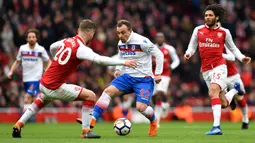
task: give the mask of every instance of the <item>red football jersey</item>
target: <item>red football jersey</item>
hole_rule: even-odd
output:
[[[228,76],[232,76],[239,73],[238,72],[238,71],[234,63],[235,62],[227,61],[227,69],[228,75],[226,76],[230,77]]]
[[[230,76],[234,76],[232,75],[238,74],[238,71],[234,63],[235,62],[230,61],[226,61],[228,76],[227,74],[228,78]],[[226,49],[224,49],[224,53],[227,54]]]
[[[159,48],[161,52],[162,52],[164,56],[163,71],[161,75],[164,76],[170,76],[171,70],[170,64],[171,62],[171,56],[170,51],[166,46],[166,44],[163,45]],[[153,56],[153,66],[152,70],[153,68],[153,73],[154,73],[156,65],[155,59]]]
[[[197,30],[198,44],[201,59],[202,67],[202,72],[206,71],[223,64],[226,64],[225,60],[222,56],[223,51],[224,49],[224,45],[225,41],[226,33],[222,28],[218,27],[215,29],[210,29],[205,26],[202,27]]]
[[[58,88],[64,83],[65,83],[69,76],[74,72],[75,72],[78,67],[83,60],[78,59],[76,55],[77,53],[77,51],[80,45],[79,46],[78,40],[82,42],[84,41],[78,36],[74,36],[76,37],[65,39],[62,44],[58,49],[56,54],[53,60],[51,65],[43,75],[41,79],[41,84],[47,88],[52,89],[54,89],[53,90]]]

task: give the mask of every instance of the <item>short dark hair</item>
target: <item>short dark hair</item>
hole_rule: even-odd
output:
[[[38,42],[40,39],[40,33],[37,29],[31,28],[33,29],[28,29],[25,35],[26,38],[28,38],[28,34],[30,33],[34,33],[36,36]]]
[[[225,9],[219,4],[210,4],[212,5],[208,5],[205,9],[203,13],[204,16],[205,14],[205,12],[209,10],[212,10],[213,11],[215,16],[217,17],[218,15],[219,18],[217,22],[220,22],[224,20],[227,14]]]
[[[124,20],[119,20],[117,23],[117,27],[121,27],[122,25],[126,25],[128,29],[128,30],[132,30],[132,26],[130,22],[128,20],[122,19]]]
[[[95,31],[96,30],[96,26],[94,22],[93,21],[88,19],[85,19],[81,21],[79,25],[79,27],[80,31],[85,32],[87,32],[91,30]]]

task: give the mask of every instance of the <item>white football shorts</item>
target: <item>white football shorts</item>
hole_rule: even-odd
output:
[[[61,85],[58,89],[52,90],[45,87],[41,84],[40,85],[40,89],[43,94],[42,94],[41,98],[44,100],[57,100],[70,101],[74,101],[79,95],[82,91],[83,88],[79,86],[72,84],[67,84],[65,83]]]
[[[242,90],[245,91],[244,85],[240,77],[240,74],[235,74],[235,75],[227,77],[226,82],[228,90],[233,89],[234,88],[234,84],[235,82],[239,82]]]
[[[227,73],[227,69],[226,65],[223,64],[223,65],[218,66],[210,70],[206,71],[202,73],[203,77],[203,78],[205,81],[207,85],[207,86],[209,90],[210,84],[214,83],[219,85],[221,88],[221,90],[223,90],[227,87],[226,83]]]

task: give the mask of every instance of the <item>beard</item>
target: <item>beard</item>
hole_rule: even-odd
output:
[[[210,22],[206,22],[206,24],[208,27],[212,27],[213,26],[217,23],[216,19],[214,19]]]
[[[34,46],[36,42],[34,41],[28,41],[28,42],[30,46]]]
[[[163,44],[163,41],[162,43],[158,43],[158,45],[160,48]]]

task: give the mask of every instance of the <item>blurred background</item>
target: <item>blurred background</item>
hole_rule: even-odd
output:
[[[238,60],[236,63],[247,92],[246,98],[251,112],[255,112],[255,83],[253,79],[255,75],[255,1],[251,0],[182,0],[175,1],[161,0],[130,0],[126,1],[122,0],[0,0],[0,115],[5,116],[6,120],[0,117],[0,122],[11,122],[16,121],[19,116],[23,106],[23,98],[24,94],[22,80],[22,69],[21,67],[16,71],[12,81],[6,77],[11,65],[14,61],[18,50],[21,45],[26,43],[24,34],[28,28],[37,28],[41,33],[39,44],[44,46],[49,53],[49,45],[57,40],[76,35],[79,22],[86,18],[93,20],[97,26],[97,31],[94,38],[90,44],[94,51],[105,56],[111,56],[117,53],[117,47],[116,22],[120,19],[128,19],[132,23],[134,31],[149,38],[154,43],[156,32],[164,32],[167,43],[175,47],[181,61],[180,65],[176,69],[172,71],[171,82],[168,95],[170,99],[171,110],[164,120],[171,120],[176,106],[187,105],[192,108],[193,116],[195,120],[201,119],[203,115],[211,110],[207,87],[200,74],[200,60],[198,50],[189,62],[185,62],[182,58],[189,42],[192,32],[195,27],[204,23],[202,12],[207,5],[213,3],[218,3],[223,5],[227,10],[228,16],[222,24],[222,26],[229,29],[238,48],[246,55],[252,57],[252,63],[247,65],[241,64]],[[107,71],[107,67],[98,65],[85,61],[80,66],[76,73],[69,78],[68,83],[74,83],[94,91],[98,97],[113,78]],[[68,111],[74,118],[79,115],[81,103],[69,103],[61,101],[54,101],[43,112],[59,111],[60,112]],[[112,100],[112,105],[103,116],[103,120],[113,120],[112,110],[123,98]],[[223,113],[223,118],[227,120],[231,120],[230,110],[226,109]],[[45,115],[38,114],[38,120],[45,121]],[[54,115],[49,115],[58,121],[59,117]],[[206,119],[211,120],[211,112]],[[133,116],[137,116],[133,109]],[[195,112],[199,115],[194,116]]]

